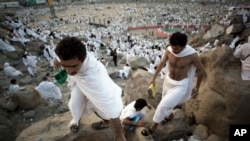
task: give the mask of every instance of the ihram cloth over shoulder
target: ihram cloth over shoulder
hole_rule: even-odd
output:
[[[83,63],[81,68],[77,74],[73,76],[69,76],[69,80],[68,81],[71,88],[75,85],[77,85],[82,92],[91,103],[99,110],[103,113],[105,113],[107,117],[114,118],[118,118],[123,106],[121,99],[121,88],[116,84],[113,81],[109,76],[109,75],[106,69],[103,64],[98,61],[95,57],[88,53]]]

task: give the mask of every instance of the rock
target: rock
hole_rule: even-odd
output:
[[[209,136],[206,141],[223,141],[225,140],[220,137],[214,134],[213,134]]]
[[[229,24],[243,24],[243,17],[240,15],[236,15],[231,18],[231,23]]]
[[[233,34],[237,34],[241,33],[244,29],[244,25],[240,24],[234,24],[230,26],[226,29],[226,34],[230,35]]]
[[[118,78],[119,74],[119,71],[117,70],[110,70],[109,72],[109,76],[113,79],[114,79]]]
[[[22,131],[22,133],[17,137],[16,141],[32,140],[49,141],[53,141],[57,140],[64,141],[80,141],[84,139],[84,141],[87,139],[92,141],[99,140],[100,140],[100,137],[106,137],[101,140],[108,141],[113,141],[113,134],[111,128],[107,128],[102,130],[93,130],[91,126],[91,123],[96,122],[100,120],[95,114],[92,114],[89,118],[82,120],[81,119],[80,128],[78,132],[79,133],[72,134],[67,124],[68,124],[71,119],[71,115],[70,112],[66,112],[66,113],[55,116],[53,116],[38,122],[29,127]]]
[[[133,101],[138,98],[143,98],[147,100],[153,107],[156,107],[160,101],[161,97],[162,85],[163,81],[158,78],[157,77],[156,84],[158,92],[155,97],[154,99],[149,99],[147,91],[148,87],[148,84],[151,80],[153,76],[151,74],[144,70],[139,69],[135,71],[129,79],[127,79],[124,90],[124,94],[125,96],[123,98],[125,104],[129,103]],[[140,84],[140,87],[138,87],[138,84]]]
[[[176,109],[173,111],[174,117],[174,119],[182,119],[186,118],[185,112],[181,109]]]
[[[63,113],[69,111],[69,109],[67,105],[62,105],[58,107],[55,111],[56,115],[57,114]]]
[[[193,135],[194,133],[194,138],[198,139],[199,140],[206,140],[206,139],[208,136],[208,128],[205,126],[201,124],[200,123],[197,127],[196,125],[196,130],[195,128]]]
[[[223,34],[225,31],[224,27],[220,25],[216,24],[212,26],[210,30],[209,30],[204,34],[202,38],[205,40],[207,40],[211,38],[217,37]]]
[[[210,130],[221,137],[225,138],[229,137],[229,125],[234,123],[235,124],[249,124],[250,122],[249,120],[250,114],[247,107],[250,107],[250,103],[248,102],[250,99],[249,93],[250,89],[250,82],[241,80],[241,61],[233,57],[233,53],[231,49],[227,47],[219,47],[215,51],[200,55],[206,74],[202,81],[199,92],[199,96],[195,99],[190,100],[186,103],[186,107],[185,111],[188,116],[191,116],[190,112],[194,114],[196,123],[199,124],[207,125]]]
[[[8,114],[2,110],[0,110],[0,140],[3,141],[11,141],[15,140],[16,136],[15,132],[12,127],[14,127],[15,124],[11,120]]]
[[[129,65],[131,68],[132,69],[139,69],[137,68],[145,69],[149,66],[149,62],[143,57],[132,57],[129,61]]]
[[[3,141],[11,141],[15,140],[15,138],[12,128],[9,127],[1,124],[0,127],[0,140]]]
[[[4,106],[3,104],[3,108],[9,111],[13,111],[12,112],[16,110],[18,106],[16,102],[13,102],[10,98]]]
[[[30,118],[34,118],[36,112],[33,110],[26,112],[23,114],[23,116],[25,119]]]
[[[39,94],[34,90],[34,86],[28,85],[26,86],[26,90],[17,92],[17,93],[13,95],[13,101],[17,103],[22,109],[28,109],[26,110],[32,109],[34,108],[40,104],[40,100],[41,98]]]

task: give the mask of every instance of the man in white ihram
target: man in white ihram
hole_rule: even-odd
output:
[[[241,59],[242,65],[242,70],[241,74],[242,80],[250,80],[250,35],[248,38],[248,43],[245,43],[241,45],[241,44],[236,47],[234,54],[235,57]]]
[[[60,104],[62,96],[60,89],[52,82],[47,79],[47,77],[44,77],[43,80],[35,89],[41,96],[43,98],[49,101],[51,104],[56,105]]]
[[[16,77],[24,75],[23,74],[22,72],[15,69],[14,67],[10,66],[8,62],[5,62],[4,67],[4,72],[7,77]]]
[[[155,113],[153,117],[153,122],[148,129],[142,130],[141,134],[146,136],[150,133],[154,133],[156,130],[160,122],[164,121],[164,119],[168,120],[171,116],[173,112],[174,107],[178,105],[183,103],[190,98],[192,93],[192,97],[197,97],[202,77],[204,73],[204,69],[198,56],[197,52],[191,46],[187,45],[187,35],[179,32],[171,34],[169,41],[170,45],[165,52],[160,64],[159,64],[155,73],[150,83],[149,84],[155,85],[156,78],[163,67],[164,67],[165,63],[167,68],[163,87],[162,98],[156,109]],[[193,88],[193,81],[195,77],[195,72],[197,72],[197,80],[195,88]]]
[[[102,121],[92,124],[92,127],[96,129],[103,129],[108,127],[112,127],[115,137],[115,141],[126,141],[121,124],[119,117],[123,107],[121,96],[122,91],[120,87],[110,78],[104,65],[93,56],[89,53],[87,53],[85,45],[78,38],[74,37],[66,37],[58,43],[55,50],[57,62],[54,63],[55,66],[59,65],[64,68],[67,73],[69,77],[68,83],[71,89],[71,97],[68,105],[73,118],[70,123],[70,128],[72,132],[77,132],[79,128],[80,124],[80,120],[82,116],[89,116],[91,112],[95,112],[102,120]]]

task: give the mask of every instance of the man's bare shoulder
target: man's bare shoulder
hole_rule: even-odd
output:
[[[188,57],[194,59],[198,59],[199,57],[197,53],[196,52],[187,56]]]

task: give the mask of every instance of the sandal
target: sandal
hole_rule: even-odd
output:
[[[150,128],[146,128],[142,130],[141,133],[144,137],[145,136],[152,135],[153,133],[153,132]]]
[[[169,115],[169,116],[164,118],[164,120],[160,123],[164,124],[172,120],[174,117],[173,113]]]
[[[104,129],[110,127],[110,126],[105,124],[104,121],[98,121],[100,122],[92,123],[92,128],[96,129],[94,130],[99,130]]]
[[[74,124],[70,126],[70,129],[73,133],[77,133],[79,129],[79,125]]]
[[[80,124],[80,120],[79,119],[78,124],[74,123],[75,124],[70,125],[70,129],[73,133],[77,133],[79,129]]]

